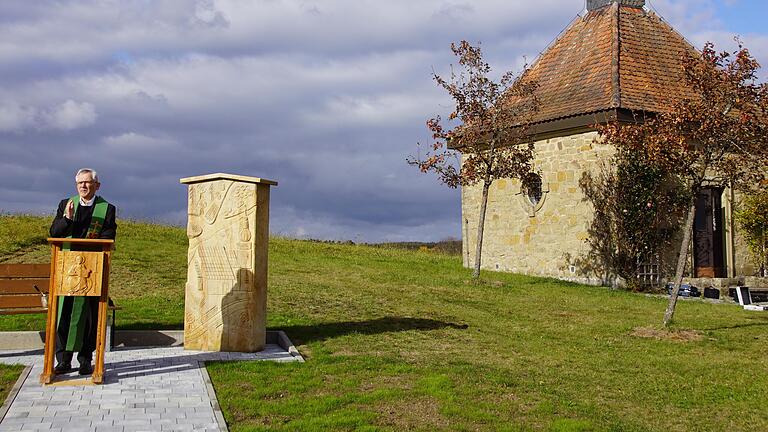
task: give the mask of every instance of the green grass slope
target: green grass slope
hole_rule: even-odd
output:
[[[302,364],[278,364],[263,362],[222,362],[207,365],[226,419],[232,431],[273,430],[476,430],[612,431],[767,430],[763,407],[768,399],[766,314],[746,312],[732,305],[683,300],[678,306],[676,331],[670,334],[655,331],[667,301],[663,298],[504,273],[484,273],[482,283],[472,283],[458,257],[425,252],[279,239],[270,240],[268,327],[285,330],[308,361]],[[185,275],[186,239],[184,229],[126,222],[120,224],[111,282],[112,297],[126,308],[117,319],[120,328],[181,327]],[[13,237],[22,250],[0,242],[6,260],[46,262],[48,250],[33,231],[46,224],[38,220],[2,216],[0,222],[28,226]],[[43,328],[40,320],[0,317],[1,329]]]

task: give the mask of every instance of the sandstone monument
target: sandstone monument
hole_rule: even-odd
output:
[[[184,347],[191,350],[254,352],[264,349],[266,341],[266,309],[270,186],[276,186],[277,182],[259,178],[229,174],[217,173],[193,177],[181,178],[180,183],[188,185],[188,214],[187,235],[189,239],[188,258],[188,272],[185,296]]]

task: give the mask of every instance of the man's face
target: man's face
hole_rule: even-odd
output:
[[[101,184],[93,180],[92,173],[82,173],[76,177],[76,185],[78,193],[80,197],[86,200],[92,199],[95,195]]]

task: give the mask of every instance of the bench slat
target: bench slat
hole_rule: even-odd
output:
[[[0,279],[0,295],[5,294],[35,294],[39,295],[37,291],[34,288],[35,284],[43,293],[48,293],[49,283],[49,278],[31,278],[29,279]]]
[[[48,309],[42,308],[40,294],[34,289],[35,284],[44,293],[48,293],[50,270],[50,264],[0,264],[0,315],[46,313]],[[115,311],[123,308],[118,306],[108,306],[108,310]]]
[[[23,308],[38,308],[42,307],[41,300],[41,296],[37,294],[33,295],[7,295],[0,296],[0,309]]]
[[[50,275],[50,264],[0,264],[0,278],[48,278]]]
[[[47,313],[47,309],[43,309],[41,306],[37,308],[31,308],[5,309],[0,309],[0,315],[7,315],[26,314],[43,313]]]

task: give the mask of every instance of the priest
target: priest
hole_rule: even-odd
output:
[[[64,199],[59,203],[56,215],[49,232],[52,237],[91,238],[114,239],[116,235],[115,207],[96,194],[100,187],[98,174],[94,169],[82,168],[75,175],[77,195]],[[89,375],[93,372],[92,361],[93,353],[95,349],[98,318],[98,297],[67,297],[59,297],[56,342],[56,354],[57,364],[53,372],[57,374],[72,372],[72,359],[74,351],[78,352],[77,359],[79,364],[78,373],[82,375]]]

